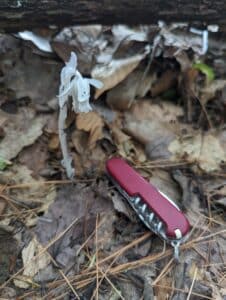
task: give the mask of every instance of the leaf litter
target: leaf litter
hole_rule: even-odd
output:
[[[212,33],[206,45],[201,31],[176,24],[167,25],[160,22],[159,26],[138,26],[133,28],[121,25],[106,28],[102,26],[76,26],[64,29],[56,34],[49,31],[47,35],[53,52],[45,53],[41,51],[42,45],[38,44],[38,51],[24,40],[21,44],[13,36],[1,35],[0,68],[1,72],[0,95],[0,158],[4,165],[0,172],[0,244],[1,284],[0,297],[8,299],[176,299],[225,299],[225,242],[226,230],[225,221],[226,177],[225,98],[225,72],[223,62],[219,64],[224,42],[218,41]],[[149,181],[175,201],[187,216],[192,226],[189,238],[181,247],[181,256],[178,264],[172,259],[172,249],[144,227],[129,206],[108,180],[105,174],[105,161],[112,156],[121,156],[127,160]],[[69,59],[72,51],[76,53],[78,60],[78,69],[82,75],[101,80],[104,85],[100,90],[90,89],[92,112],[75,114],[69,108],[64,128],[68,136],[67,142],[76,174],[74,181],[66,179],[65,171],[60,162],[62,158],[57,125],[57,99],[60,70]],[[46,43],[44,36],[39,41]]]

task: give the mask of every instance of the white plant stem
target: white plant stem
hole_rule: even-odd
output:
[[[67,144],[67,138],[65,130],[65,123],[67,115],[67,103],[65,103],[61,108],[59,114],[58,124],[59,136],[60,143],[63,157],[62,162],[63,167],[65,167],[67,176],[69,179],[73,179],[75,173],[75,169],[72,166],[72,158],[69,152]]]

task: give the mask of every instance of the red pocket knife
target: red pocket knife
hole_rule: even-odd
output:
[[[112,158],[107,161],[106,166],[108,174],[116,187],[123,196],[124,196],[146,226],[174,247],[175,258],[178,259],[179,253],[179,245],[184,241],[185,237],[189,231],[190,225],[186,217],[177,206],[174,202],[148,182],[123,160],[119,158]]]

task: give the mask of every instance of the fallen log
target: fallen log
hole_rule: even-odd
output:
[[[226,28],[226,20],[225,16],[226,6],[226,1],[222,0],[213,1],[211,0],[176,0],[172,1],[162,0],[149,0],[144,1],[136,0],[102,0],[98,1],[84,0],[77,1],[73,0],[0,0],[0,32],[14,32],[26,29],[30,30],[36,28],[44,27],[45,28],[52,25],[60,27],[79,24],[97,24],[110,25],[119,23],[130,24],[155,24],[159,19],[168,22],[200,22],[206,24],[217,24],[222,26],[222,28]]]

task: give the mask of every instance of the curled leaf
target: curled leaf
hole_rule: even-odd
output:
[[[197,69],[198,70],[206,76],[208,82],[213,81],[215,77],[215,74],[212,68],[206,64],[200,62],[198,63],[193,64],[193,68]]]

